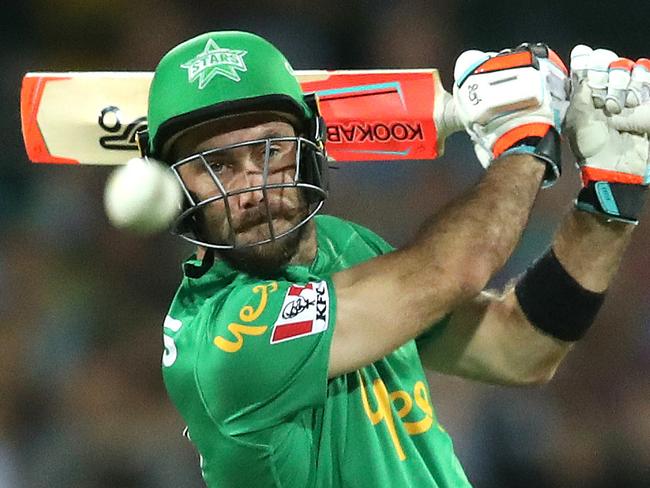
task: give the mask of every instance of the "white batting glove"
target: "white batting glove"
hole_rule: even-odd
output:
[[[533,155],[546,164],[547,168],[543,187],[551,186],[561,174],[560,147],[560,135],[561,125],[568,106],[568,71],[557,55],[544,44],[523,44],[517,48],[496,53],[488,53],[480,51],[466,51],[456,60],[455,72],[454,97],[457,114],[474,143],[475,151],[480,162],[487,168],[494,159],[506,154],[524,153]]]
[[[613,52],[601,49],[593,50],[589,46],[579,45],[572,50],[571,57],[572,90],[570,106],[566,117],[565,130],[581,171],[583,187],[576,201],[576,207],[582,210],[604,215],[609,219],[637,224],[644,203],[650,178],[648,173],[650,156],[650,61],[643,59],[636,62],[616,56]]]

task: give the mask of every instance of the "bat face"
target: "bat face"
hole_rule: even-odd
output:
[[[134,132],[146,126],[146,107],[151,73],[45,73],[25,75],[21,91],[21,118],[24,141],[31,162],[81,164],[122,164],[139,154]]]
[[[70,164],[122,164],[139,154],[136,138],[137,131],[146,127],[147,99],[152,72],[70,72],[66,73],[29,73],[24,77],[21,93],[21,119],[25,146],[31,162]],[[340,162],[404,159],[435,159],[443,149],[438,137],[434,114],[443,91],[436,70],[376,70],[372,71],[300,71],[296,73],[305,92],[314,92],[327,126],[327,153]]]

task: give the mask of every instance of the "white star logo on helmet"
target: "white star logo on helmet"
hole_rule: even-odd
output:
[[[187,69],[188,73],[188,82],[191,83],[198,79],[199,83],[198,88],[203,89],[216,75],[221,75],[235,82],[239,82],[241,79],[237,71],[246,72],[247,68],[244,62],[243,58],[247,53],[247,51],[224,48],[219,47],[213,39],[208,39],[204,50],[194,58],[182,64],[181,67]]]

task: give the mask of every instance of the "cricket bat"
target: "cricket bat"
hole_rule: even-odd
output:
[[[339,162],[427,159],[434,159],[443,153],[445,135],[440,123],[448,94],[443,89],[436,69],[408,69],[410,70],[298,71],[297,76],[305,92],[315,94],[327,127],[327,153]],[[24,75],[21,92],[21,120],[23,137],[29,159],[35,163],[114,165],[122,164],[139,155],[135,133],[146,126],[148,92],[153,72],[35,72]]]

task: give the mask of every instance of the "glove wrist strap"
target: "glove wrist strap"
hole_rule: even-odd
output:
[[[552,186],[561,175],[561,141],[559,133],[555,128],[547,124],[535,123],[520,126],[506,133],[495,143],[493,152],[495,157],[512,154],[528,154],[537,158],[547,166],[542,187],[546,188]]]
[[[576,208],[580,210],[603,215],[611,220],[637,224],[647,196],[647,185],[632,184],[604,181],[589,181],[579,193],[575,203]]]

